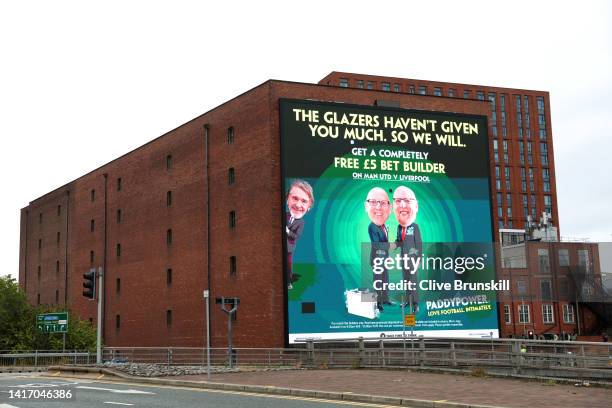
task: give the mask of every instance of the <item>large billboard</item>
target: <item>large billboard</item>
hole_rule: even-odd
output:
[[[496,279],[492,234],[487,129],[486,116],[284,99],[280,103],[282,181],[284,190],[285,278],[287,286],[288,336],[290,344],[305,339],[319,339],[400,337],[413,329],[415,335],[454,337],[499,336],[495,291],[507,289]]]

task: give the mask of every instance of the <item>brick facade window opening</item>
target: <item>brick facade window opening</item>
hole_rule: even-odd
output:
[[[234,133],[234,129],[233,127],[229,127],[227,130],[227,144],[234,144],[234,137],[235,137]]]
[[[233,167],[228,169],[228,184],[231,185],[235,183],[235,170]]]
[[[173,236],[172,229],[168,229],[167,232],[166,237],[167,241],[167,245],[170,246],[172,244],[173,240]]]
[[[172,284],[172,274],[173,272],[171,268],[168,268],[166,271],[166,282],[168,287],[170,287]]]
[[[172,206],[172,191],[167,191],[166,198],[166,203],[168,207]]]
[[[90,198],[91,202],[94,202],[95,200],[95,189],[92,189],[90,193]]]
[[[172,155],[167,155],[166,158],[166,168],[167,170],[171,170],[172,166]]]
[[[234,211],[230,211],[229,214],[229,228],[233,230],[236,228],[236,212]]]
[[[122,189],[122,178],[120,177],[118,178],[117,179],[117,191],[121,191]]]
[[[230,260],[230,269],[229,267],[230,274],[231,276],[235,276],[237,272],[237,263],[236,256],[230,256],[229,262]]]

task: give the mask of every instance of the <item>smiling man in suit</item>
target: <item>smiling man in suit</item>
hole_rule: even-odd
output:
[[[418,202],[414,193],[411,189],[405,186],[398,186],[393,193],[393,200],[394,214],[399,224],[397,228],[396,241],[396,245],[400,248],[402,258],[405,255],[415,258],[419,257],[422,253],[422,240],[420,230],[415,221],[418,211]],[[414,306],[410,313],[418,311],[418,289],[412,291],[406,290],[406,303]],[[404,280],[414,282],[416,286],[418,283],[417,275],[418,269],[413,270],[409,267],[402,270]],[[413,265],[415,263],[408,263]]]
[[[314,196],[312,187],[308,182],[301,180],[295,180],[292,183],[287,194],[287,205],[288,211],[285,230],[287,238],[287,277],[288,289],[292,289],[293,275],[292,260],[297,242],[301,235],[304,227],[304,222],[303,217],[311,208],[314,203]]]
[[[365,202],[365,209],[371,222],[368,227],[368,233],[371,241],[370,260],[371,266],[376,258],[387,258],[390,247],[388,233],[388,229],[385,224],[389,217],[391,212],[391,203],[385,190],[378,187],[370,189]],[[377,290],[377,306],[380,311],[384,310],[383,304],[391,305],[388,294],[388,290],[385,285],[384,289]],[[388,269],[379,274],[373,273],[373,281],[379,280],[383,284],[388,284],[389,280]]]

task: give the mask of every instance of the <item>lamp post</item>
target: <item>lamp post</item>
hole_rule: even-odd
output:
[[[203,296],[205,300],[206,312],[206,343],[207,365],[207,380],[210,381],[210,342],[210,321],[209,304],[210,294],[209,290],[203,290]]]

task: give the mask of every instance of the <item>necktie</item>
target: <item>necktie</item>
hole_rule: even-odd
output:
[[[402,229],[402,241],[404,241],[406,233],[407,227],[401,227]]]

